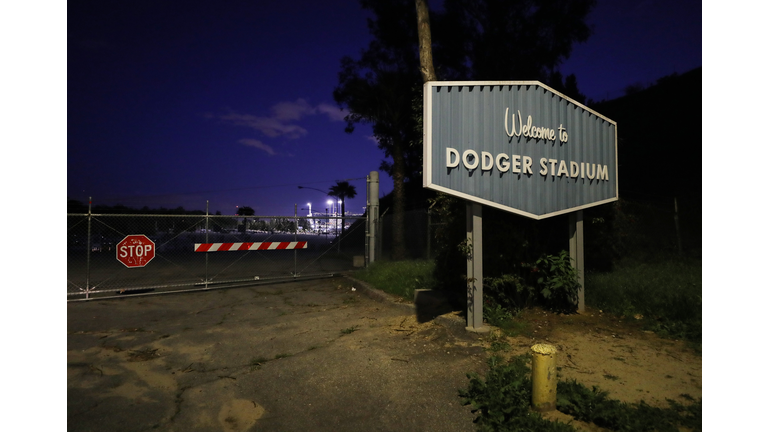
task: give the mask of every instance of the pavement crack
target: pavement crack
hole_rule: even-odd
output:
[[[172,424],[181,411],[181,405],[184,401],[183,394],[192,386],[182,386],[178,391],[175,398],[175,411],[172,416],[168,420],[168,421],[163,423],[162,425],[168,424]]]

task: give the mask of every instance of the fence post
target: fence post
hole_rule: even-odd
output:
[[[677,239],[678,254],[682,256],[682,248],[680,228],[679,224],[678,207],[677,200],[675,196],[674,198],[674,219],[676,231]]]
[[[86,252],[87,256],[86,261],[86,287],[85,298],[89,300],[90,282],[90,263],[91,241],[91,228],[92,210],[91,212],[92,197],[89,197],[88,209],[87,222],[87,229]]]
[[[208,230],[209,232],[209,200],[206,200],[206,207],[205,230],[205,243],[209,243]],[[208,272],[209,264],[208,262],[209,254],[205,253],[205,287],[207,290],[209,281]]]
[[[376,260],[376,253],[378,232],[379,206],[379,176],[377,171],[371,171],[368,177],[367,186],[367,198],[368,209],[367,213],[368,217],[366,229],[367,257],[366,267],[371,264]]]

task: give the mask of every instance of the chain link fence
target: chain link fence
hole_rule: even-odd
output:
[[[364,237],[365,223],[352,223],[362,217],[345,217],[348,228],[341,237],[341,217],[327,217],[321,218],[266,216],[91,214],[67,214],[67,290],[68,300],[152,291],[197,290],[239,285],[265,283],[300,278],[327,277],[363,265],[365,252]],[[140,248],[125,242],[126,236],[144,236],[155,244]],[[137,255],[145,261],[129,261]],[[195,249],[208,250],[220,249],[214,252],[200,252]],[[212,244],[216,247],[198,246]]]
[[[640,253],[653,253],[666,252],[700,256],[702,245],[702,202],[694,197],[660,197],[652,196],[642,197],[621,198],[618,202],[587,209],[585,215],[586,245],[588,249],[586,260],[599,267],[601,262]],[[415,209],[404,212],[407,255],[411,259],[435,259],[441,246],[435,236],[437,228],[447,223],[436,213],[427,209]],[[379,225],[379,248],[376,256],[387,260],[391,254],[393,219],[391,210],[386,210],[382,216]],[[558,217],[563,230],[540,236],[540,241],[553,237],[552,243],[561,243],[567,248],[567,215]],[[510,237],[494,231],[492,227],[506,227],[494,218],[495,226],[489,219],[487,225],[490,230],[484,233],[484,243],[489,249],[500,236],[506,240]],[[508,215],[509,223],[504,230],[524,229],[529,225],[518,226],[517,216]],[[552,228],[553,222],[538,222],[540,230]],[[458,217],[459,229],[463,229],[464,215],[461,209]],[[510,248],[521,246],[510,244]]]

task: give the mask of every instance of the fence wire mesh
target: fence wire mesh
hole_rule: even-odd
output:
[[[280,216],[159,215],[69,214],[67,218],[67,298],[76,298],[138,292],[212,288],[229,285],[260,283],[290,278],[328,276],[354,268],[355,264],[360,265],[364,250],[364,222],[350,223],[359,218],[345,218],[349,227],[341,237],[341,218],[327,217],[322,221]],[[154,243],[154,257],[143,266],[130,267],[124,263],[126,255],[132,251],[129,246],[120,243],[129,235],[143,235]],[[306,242],[306,249],[238,250],[200,252],[195,250],[195,244],[242,243],[262,243],[262,247],[291,247],[283,242]]]
[[[702,203],[694,197],[633,197],[628,199],[624,197],[617,202],[586,209],[585,214],[586,245],[590,250],[586,261],[602,260],[604,255],[610,255],[612,259],[639,253],[674,252],[700,254],[702,243]],[[441,244],[436,235],[438,228],[447,224],[439,213],[426,209],[415,209],[404,212],[404,223],[405,245],[407,256],[412,259],[434,259],[442,247],[455,248],[459,246]],[[394,219],[391,210],[383,212],[379,225],[379,239],[377,257],[387,260],[392,251],[393,229]],[[518,226],[515,220],[518,216],[508,215],[509,225],[488,223],[489,230],[484,232],[484,244],[489,248],[502,237],[507,241],[509,237],[500,235],[492,227],[514,230],[525,229]],[[567,248],[567,215],[559,217],[563,220],[563,232],[551,235],[563,240],[555,243],[563,243]],[[458,209],[460,213],[454,223],[460,223],[459,230],[464,229],[464,209]],[[505,247],[514,248],[521,245],[510,244]]]

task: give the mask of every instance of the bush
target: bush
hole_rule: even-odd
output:
[[[568,252],[563,250],[556,256],[550,255],[546,255],[537,260],[535,266],[532,271],[540,274],[536,280],[540,295],[545,306],[557,312],[570,313],[575,311],[578,305],[578,292],[580,288],[577,271],[572,265],[570,256]]]

